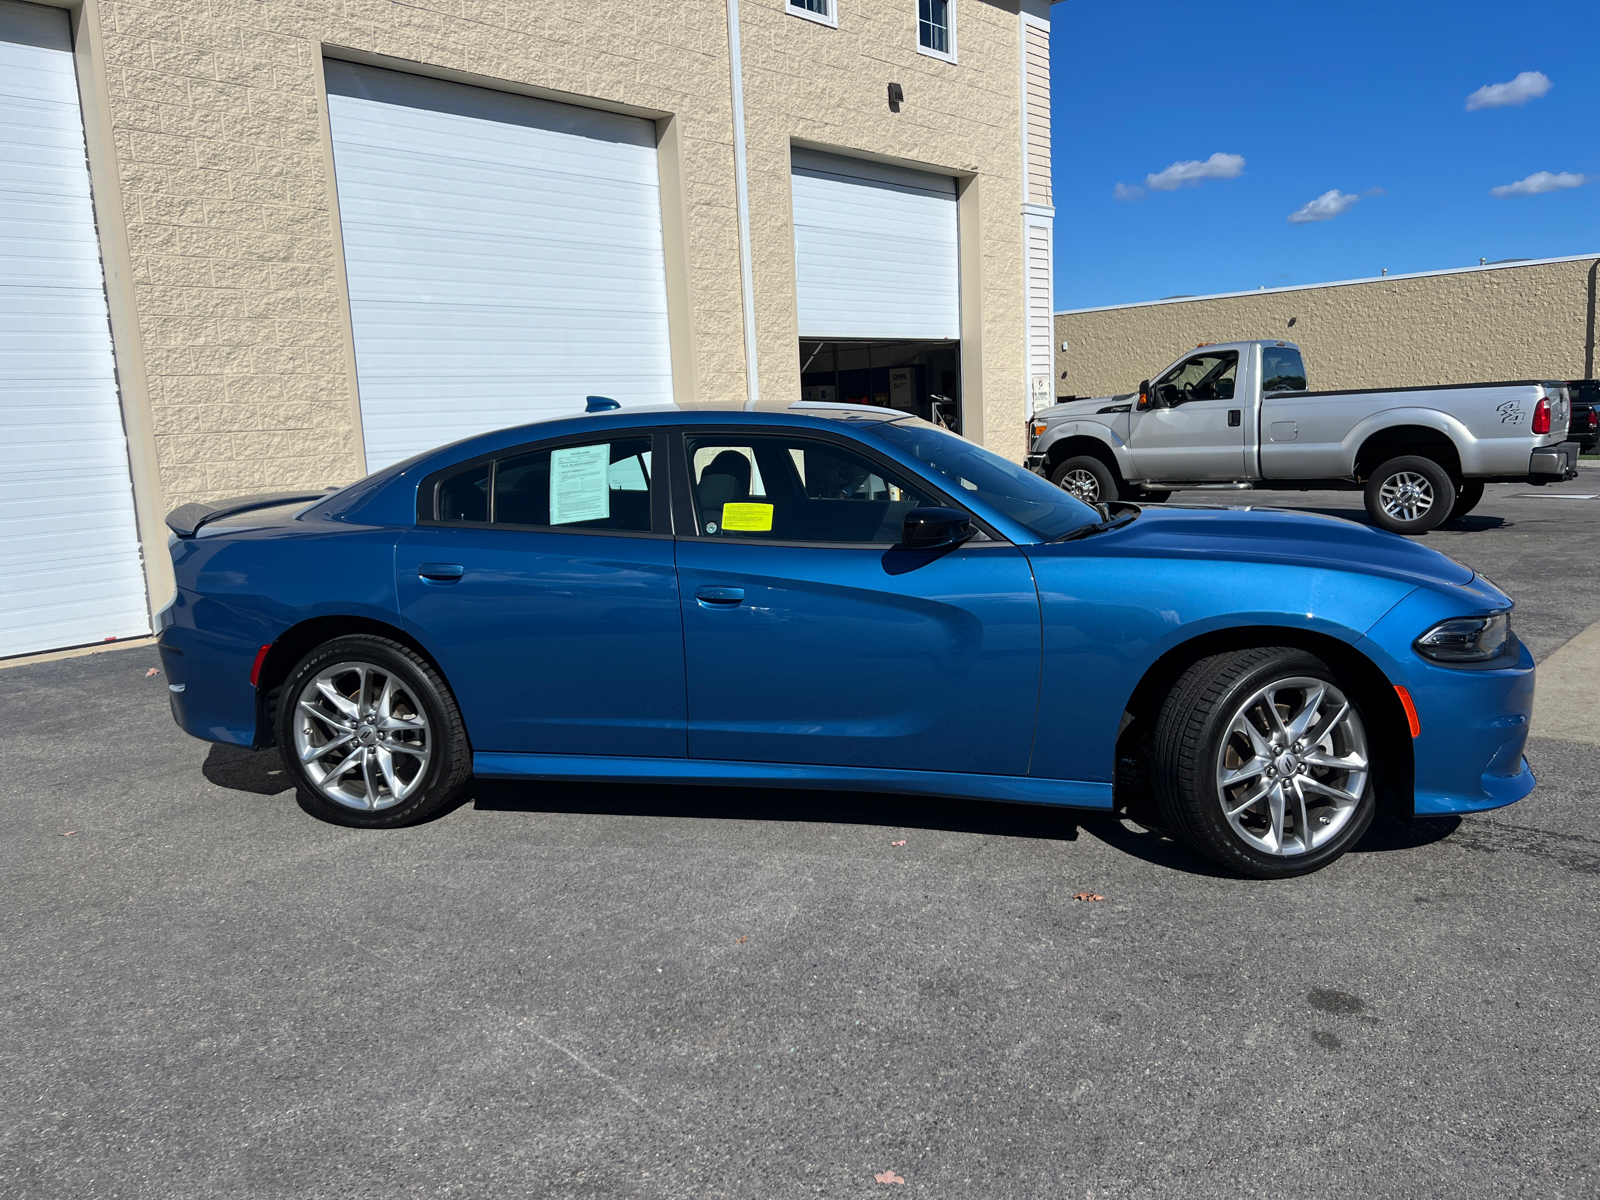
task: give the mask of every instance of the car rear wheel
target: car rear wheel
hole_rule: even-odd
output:
[[[1450,517],[1457,495],[1457,488],[1449,473],[1437,462],[1421,456],[1402,456],[1385,462],[1371,474],[1365,488],[1365,507],[1373,522],[1383,529],[1400,534],[1420,534],[1435,528]]]
[[[1115,475],[1103,462],[1092,456],[1082,455],[1066,459],[1051,472],[1051,481],[1076,498],[1088,504],[1108,503],[1120,498]]]
[[[1310,873],[1341,857],[1371,825],[1376,805],[1372,761],[1363,714],[1349,691],[1323,662],[1302,650],[1268,646],[1201,659],[1180,678],[1161,708],[1152,745],[1152,781],[1157,803],[1168,826],[1200,854],[1240,874],[1257,878],[1282,878]]]
[[[471,756],[460,712],[447,685],[431,664],[405,645],[377,636],[357,635],[334,639],[315,648],[294,668],[284,688],[277,737],[285,766],[300,788],[306,808],[330,822],[365,827],[392,827],[418,821],[446,806],[470,778]]]
[[[1470,513],[1481,501],[1484,494],[1485,486],[1481,480],[1468,480],[1461,485],[1450,513],[1449,520],[1456,520]]]

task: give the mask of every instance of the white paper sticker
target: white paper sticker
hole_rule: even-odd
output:
[[[610,452],[609,444],[557,449],[551,452],[549,505],[551,525],[555,525],[604,519],[610,516],[608,479]]]

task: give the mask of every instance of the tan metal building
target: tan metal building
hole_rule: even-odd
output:
[[[1196,344],[1261,338],[1286,339],[1301,345],[1314,389],[1367,388],[1509,380],[1593,378],[1595,371],[1596,289],[1600,255],[1590,254],[1210,296],[1178,297],[1137,304],[1082,309],[1056,313],[1056,395],[1089,397],[1127,392]]]
[[[588,392],[630,403],[781,396],[858,399],[956,415],[966,436],[1020,457],[1026,407],[1050,393],[1049,0],[689,0],[672,6],[615,0],[469,0],[441,5],[297,0],[0,0],[0,228],[0,657],[142,634],[171,589],[162,514],[179,503],[234,493],[339,484],[423,448],[478,431],[581,408]]]

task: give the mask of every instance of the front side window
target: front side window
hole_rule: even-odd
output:
[[[992,452],[932,424],[915,418],[872,425],[864,432],[909,455],[950,481],[950,491],[958,496],[964,493],[973,495],[1047,541],[1099,519],[1096,512],[1055,485]]]
[[[561,529],[651,532],[652,467],[652,438],[639,437],[531,450],[467,467],[437,484],[435,518],[444,522]]]
[[[1170,370],[1153,385],[1154,393],[1163,404],[1172,407],[1193,401],[1214,400],[1230,400],[1234,398],[1239,354],[1235,351],[1197,354]]]
[[[1263,392],[1292,391],[1303,391],[1307,389],[1307,377],[1300,350],[1290,347],[1263,347]]]
[[[952,18],[953,0],[918,0],[918,28],[919,48],[941,56],[954,57],[953,22]]]
[[[697,534],[706,538],[856,544],[896,545],[901,539],[905,515],[917,508],[941,505],[941,501],[855,451],[830,441],[777,435],[691,434],[686,439]]]

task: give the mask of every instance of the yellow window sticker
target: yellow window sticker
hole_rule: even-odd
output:
[[[772,530],[773,508],[772,504],[752,503],[727,503],[722,508],[722,526],[725,531],[767,532]]]

